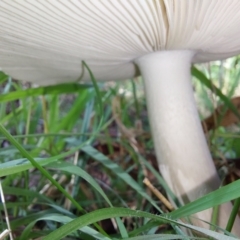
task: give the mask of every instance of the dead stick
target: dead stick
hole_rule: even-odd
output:
[[[145,178],[143,181],[143,182],[155,195],[171,212],[172,210],[173,212],[174,208],[171,204],[158,190],[158,189],[155,188],[151,183],[148,178]]]

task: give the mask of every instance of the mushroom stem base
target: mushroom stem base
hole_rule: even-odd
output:
[[[188,50],[180,51],[164,51],[152,53],[140,58],[135,61],[139,67],[144,80],[146,94],[151,127],[159,166],[161,172],[168,185],[177,197],[185,204],[194,200],[216,189],[220,186],[220,180],[212,160],[203,132],[196,106],[191,83],[191,79],[190,68],[192,59],[195,53]],[[224,228],[226,227],[229,211],[231,208],[230,204],[226,204],[221,209],[221,214],[225,215],[224,219],[221,217],[219,225]],[[207,210],[197,215],[197,217],[209,222],[211,219],[211,211]],[[240,231],[237,229],[239,237]]]

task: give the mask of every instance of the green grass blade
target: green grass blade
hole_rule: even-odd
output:
[[[99,185],[90,174],[83,170],[79,167],[71,164],[69,163],[64,163],[59,162],[47,166],[50,168],[55,169],[70,173],[70,174],[74,174],[82,178],[90,184],[91,186],[92,187],[100,193],[100,194],[111,207],[113,206],[111,202],[107,196]]]
[[[0,164],[0,177],[9,175],[21,172],[33,168],[33,166],[31,162],[28,159],[24,158],[22,159],[18,159],[3,163]],[[54,157],[50,158],[35,158],[34,160],[41,166],[47,165],[48,164],[52,162],[54,162],[58,160],[58,157]]]
[[[161,221],[165,220],[164,218],[160,217],[156,217],[155,215],[138,211],[132,210],[125,208],[104,208],[84,215],[61,227],[48,235],[42,240],[62,239],[63,238],[72,232],[82,227],[87,226],[95,222],[97,222],[106,219],[120,217],[128,217],[132,216],[139,217],[143,217],[154,218]]]
[[[40,171],[50,182],[54,185],[72,202],[79,211],[84,212],[82,207],[79,205],[77,201],[76,202],[69,193],[54,179],[52,178],[51,174],[50,174],[37,162],[34,159],[17,141],[11,136],[4,127],[0,124],[0,131],[8,140],[11,143],[18,149],[20,153],[30,161],[32,165]]]
[[[14,187],[10,187],[4,186],[3,189],[5,194],[9,194],[17,196],[22,196],[30,198],[28,199],[33,199],[35,198],[40,200],[41,201],[48,203],[54,204],[54,202],[52,200],[45,196],[37,192],[27,189],[20,188]]]
[[[189,203],[182,207],[166,215],[173,219],[178,219],[184,217],[186,217],[201,211],[205,210],[232,200],[240,197],[240,190],[239,192],[240,186],[240,180],[238,180],[234,182],[217,190],[206,195],[190,203]]]
[[[86,67],[86,68],[88,71],[90,75],[91,80],[93,84],[95,92],[96,92],[97,100],[100,110],[101,113],[103,113],[103,106],[101,94],[96,80],[92,72],[84,60],[83,62],[83,66]]]
[[[107,168],[109,169],[120,178],[135,190],[136,190],[138,194],[145,198],[160,212],[162,212],[161,210],[155,202],[144,190],[133,178],[120,167],[115,163],[112,161],[107,157],[89,145],[81,148],[81,150],[94,159],[102,164]]]
[[[71,222],[73,219],[67,216],[65,216],[61,214],[47,214],[40,218],[38,218],[36,219],[29,224],[28,225],[24,230],[21,235],[20,240],[23,240],[28,239],[28,236],[32,230],[37,221],[42,221],[40,220],[47,221],[52,221],[61,223],[65,224]],[[95,238],[95,239],[104,240],[109,240],[111,239],[103,235],[91,227],[85,226],[81,228],[80,231],[85,233]]]
[[[0,84],[1,84],[8,79],[8,74],[7,76],[4,72],[0,71]]]
[[[88,66],[85,61],[82,61],[84,68],[85,66],[90,76],[91,80],[93,84],[97,99],[97,101],[99,109],[100,120],[96,130],[95,131],[92,136],[92,137],[97,135],[100,131],[103,124],[104,116],[103,106],[103,102],[100,90],[99,89],[97,82],[94,76],[94,75],[91,70]],[[127,231],[125,227],[119,219],[117,218],[116,220],[122,237],[124,238],[128,237],[128,235]]]
[[[0,95],[0,102],[6,102],[13,101],[18,99],[22,99],[28,97],[34,97],[42,95],[49,95],[47,94],[57,95],[62,94],[80,92],[78,91],[89,89],[87,88],[92,88],[92,85],[81,84],[75,83],[69,83],[67,84],[61,84],[52,86],[48,86],[33,88],[28,89],[24,90],[20,90],[12,92],[5,94]]]
[[[170,234],[157,234],[153,235],[148,235],[133,237],[124,239],[127,240],[147,240],[145,239],[150,240],[178,240],[182,239],[187,240],[185,239],[194,240],[201,240],[205,239],[206,240],[205,238],[189,237],[185,238],[187,237],[185,236]]]
[[[240,115],[237,108],[235,107],[229,98],[222,93],[220,89],[213,85],[209,79],[205,76],[203,72],[199,71],[196,67],[192,67],[192,75],[198,79],[208,88],[219,97],[230,110],[240,119]]]
[[[103,123],[104,116],[103,107],[103,102],[100,90],[99,89],[97,82],[92,72],[84,60],[83,62],[83,66],[86,67],[87,70],[90,76],[91,80],[93,84],[97,99],[98,106],[99,108],[100,118],[99,123],[97,129],[93,134],[96,135],[100,130]]]
[[[100,221],[106,219],[118,217],[141,217],[151,219],[159,222],[159,224],[164,223],[171,223],[191,229],[192,229],[205,234],[208,236],[212,237],[217,240],[236,240],[236,238],[228,236],[202,228],[193,226],[189,224],[185,224],[181,222],[177,222],[164,217],[160,216],[141,211],[124,208],[105,208],[103,209],[97,210],[90,213],[84,215],[74,220],[69,223],[64,225],[50,234],[43,238],[43,240],[61,239],[73,232],[82,227],[87,226],[95,222]]]
[[[26,158],[21,158],[23,159],[18,159],[3,163],[0,164],[0,177],[5,176],[12,174],[18,173],[23,171],[31,169],[34,167],[32,163]],[[39,165],[43,166],[62,159],[71,155],[80,149],[85,143],[80,144],[80,145],[73,148],[67,152],[57,155],[53,157],[45,158],[34,158],[34,162],[35,160]]]
[[[227,231],[231,232],[232,228],[234,224],[234,222],[236,218],[237,216],[238,218],[238,214],[240,207],[240,198],[239,198],[235,200],[233,208],[228,221],[226,228]]]

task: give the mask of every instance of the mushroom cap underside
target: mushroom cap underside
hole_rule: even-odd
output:
[[[17,79],[34,82],[45,85],[69,81],[76,81],[80,78],[84,80],[89,80],[89,75],[82,65],[82,60],[86,62],[98,80],[118,80],[130,78],[139,74],[138,69],[133,60],[156,51],[181,50],[192,50],[196,53],[192,62],[202,62],[226,58],[240,53],[240,0],[232,0],[148,0],[80,0],[30,1],[24,0],[18,1],[0,0],[0,69]]]

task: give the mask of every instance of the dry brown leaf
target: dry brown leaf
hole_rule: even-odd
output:
[[[211,116],[202,121],[202,125],[205,132],[209,131],[219,126],[227,127],[234,124],[237,124],[239,121],[238,117],[229,109],[224,113],[224,107],[222,106],[218,106],[220,107],[217,107]],[[234,97],[236,98],[232,98],[231,101],[238,111],[240,111],[240,97]],[[221,120],[220,121],[220,122],[217,121]]]

